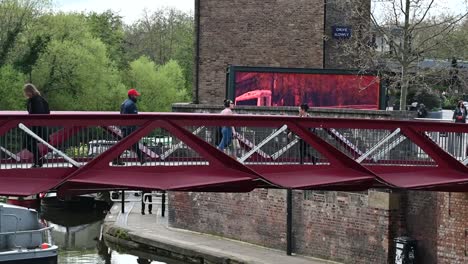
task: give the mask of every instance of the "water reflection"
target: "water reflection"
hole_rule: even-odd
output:
[[[62,252],[59,256],[59,263],[62,264],[151,264],[161,264],[164,262],[153,261],[126,254],[122,254],[115,251],[111,251],[108,259],[103,259],[101,255],[99,255],[95,252],[71,251],[66,251]]]
[[[63,264],[157,264],[161,264],[165,262],[154,261],[144,258],[132,255],[120,253],[108,247],[102,238],[102,226],[106,211],[95,207],[85,210],[73,210],[54,207],[41,206],[41,210],[42,220],[46,225],[54,227],[49,235],[53,241],[59,248],[58,263]],[[145,253],[143,257],[147,257]]]

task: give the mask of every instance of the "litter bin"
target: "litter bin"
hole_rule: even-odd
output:
[[[409,237],[398,237],[394,239],[395,245],[395,264],[416,264],[416,240],[413,239]]]

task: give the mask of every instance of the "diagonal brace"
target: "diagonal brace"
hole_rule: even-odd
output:
[[[51,149],[56,153],[62,157],[74,166],[76,167],[80,167],[80,164],[61,151],[57,149],[51,145],[46,141],[37,135],[23,124],[21,123],[19,123],[18,127],[26,133],[28,134],[46,146],[50,149]]]
[[[253,148],[242,157],[238,160],[243,163],[247,159],[254,153],[260,149],[263,146],[269,142],[288,128],[287,125],[283,125],[283,126],[271,134],[267,137],[261,142]]]

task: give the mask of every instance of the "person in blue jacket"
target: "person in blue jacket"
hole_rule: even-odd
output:
[[[133,88],[128,91],[128,97],[121,105],[120,114],[138,114],[138,109],[136,104],[140,95],[142,95],[135,89]],[[144,164],[145,160],[137,142],[130,148],[137,154],[140,164]],[[123,138],[127,137],[131,133],[136,130],[137,126],[126,126],[121,128]],[[119,158],[112,163],[115,165],[125,165]]]

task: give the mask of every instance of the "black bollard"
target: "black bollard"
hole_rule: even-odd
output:
[[[166,193],[164,190],[162,193],[162,199],[161,204],[162,202],[161,209],[161,213],[162,217],[165,217],[165,205],[166,197]]]
[[[122,214],[125,213],[125,192],[123,189],[121,192],[121,210]]]

